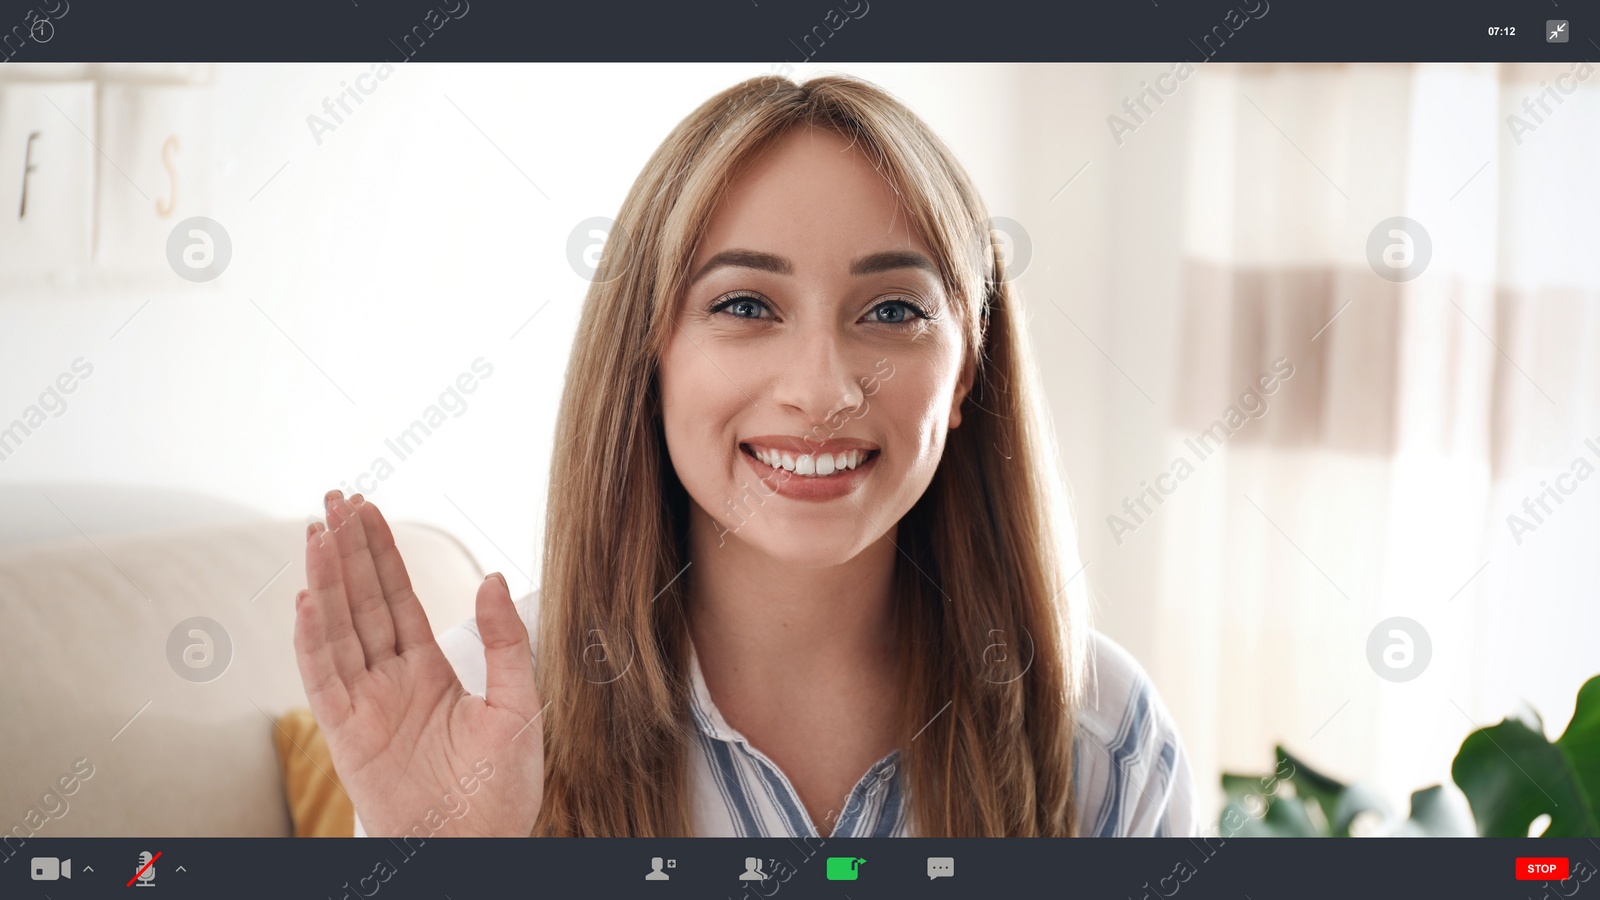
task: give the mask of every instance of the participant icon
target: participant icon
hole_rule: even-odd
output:
[[[739,876],[739,880],[744,881],[765,881],[768,876],[763,872],[760,858],[748,857],[745,860],[745,871]]]

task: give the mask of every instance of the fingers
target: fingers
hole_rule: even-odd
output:
[[[315,523],[307,528],[306,571],[310,597],[307,603],[314,607],[314,618],[323,625],[323,636],[338,676],[348,685],[365,672],[366,664],[364,652],[355,631],[342,579],[341,566],[337,546],[321,523]]]
[[[540,704],[534,676],[533,658],[527,629],[516,609],[503,576],[494,572],[479,587],[476,600],[476,620],[485,651],[486,669],[486,702],[493,707],[511,710],[527,722],[539,712]]]
[[[336,490],[324,495],[328,527],[338,550],[340,574],[354,629],[368,668],[396,655],[396,637],[395,628],[367,539],[363,522],[354,505]]]
[[[432,630],[423,607],[414,592],[403,560],[397,549],[390,527],[375,504],[366,501],[353,504],[363,526],[382,593],[386,599],[395,634],[395,651],[402,654],[412,647],[425,645],[434,642]]]
[[[296,616],[294,638],[298,666],[307,697],[314,715],[325,728],[334,729],[348,717],[351,707],[348,691],[335,665],[332,645],[328,642],[326,624],[321,617],[318,604],[312,602],[310,592],[302,589],[295,599]]]

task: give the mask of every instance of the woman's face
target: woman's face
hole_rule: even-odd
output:
[[[842,564],[888,533],[928,487],[944,449],[947,430],[956,427],[970,378],[964,371],[962,329],[925,244],[915,236],[892,190],[859,149],[831,130],[799,128],[789,133],[744,171],[714,214],[695,258],[660,369],[665,435],[672,463],[693,502],[694,528],[712,527],[720,545],[736,541],[789,564],[816,567]]]

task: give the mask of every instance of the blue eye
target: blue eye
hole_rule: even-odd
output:
[[[751,295],[738,295],[722,300],[713,306],[711,313],[726,312],[738,318],[757,319],[765,318],[769,310],[763,301]]]
[[[904,300],[888,300],[874,307],[868,314],[874,323],[895,325],[904,324],[912,317],[924,319],[928,316],[913,304]]]

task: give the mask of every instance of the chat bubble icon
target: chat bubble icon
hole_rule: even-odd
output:
[[[928,857],[927,862],[927,874],[930,880],[942,877],[954,877],[954,857]]]

